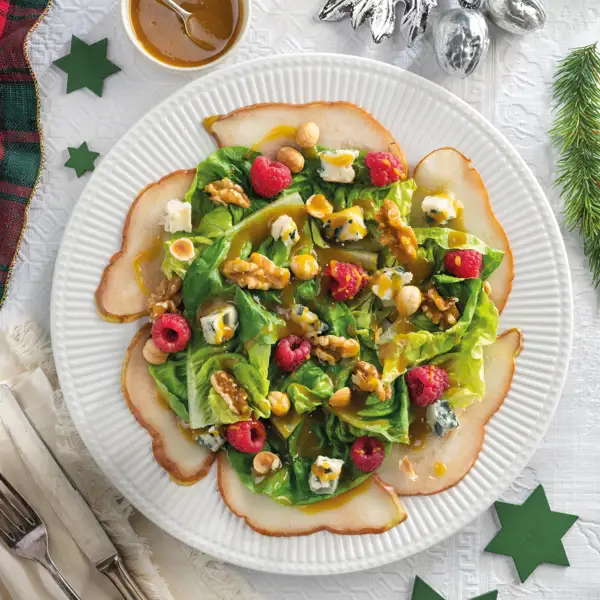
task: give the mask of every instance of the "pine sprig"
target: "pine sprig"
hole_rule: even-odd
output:
[[[550,132],[551,139],[560,156],[557,166],[558,174],[555,184],[561,188],[561,194],[564,201],[564,221],[569,230],[578,230],[584,239],[584,251],[589,263],[595,287],[600,285],[600,52],[595,44],[575,49],[560,62],[553,82],[555,109],[554,125]]]

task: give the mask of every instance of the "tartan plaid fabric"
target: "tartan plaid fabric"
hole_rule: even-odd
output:
[[[45,12],[51,0],[0,0],[0,308],[5,298],[12,265],[16,256],[26,221],[27,209],[38,175],[41,159],[40,135],[37,122],[37,90],[25,53],[25,42],[27,34]]]

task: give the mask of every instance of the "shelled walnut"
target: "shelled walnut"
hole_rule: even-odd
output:
[[[248,260],[238,258],[227,261],[223,268],[223,274],[229,279],[241,287],[252,289],[266,290],[271,289],[282,289],[287,286],[290,280],[290,271],[286,268],[282,268],[278,267],[266,257],[257,253],[253,253]]]
[[[356,356],[360,349],[359,341],[349,338],[345,338],[340,336],[326,335],[328,336],[318,336],[312,339],[312,354],[322,361],[333,365],[343,358],[348,358]]]
[[[151,319],[154,320],[166,313],[179,313],[179,307],[182,303],[182,299],[180,293],[182,286],[182,281],[179,277],[175,276],[172,278],[161,281],[154,292],[149,295],[147,303],[147,308]]]
[[[231,374],[222,370],[212,374],[210,380],[213,388],[223,399],[232,412],[241,416],[249,415],[250,411],[248,400],[248,393],[237,381]]]
[[[210,198],[213,203],[223,205],[233,204],[245,208],[250,208],[250,200],[244,192],[243,188],[228,178],[223,178],[222,180],[211,182],[203,190],[210,195]]]
[[[440,329],[445,330],[455,325],[460,317],[460,313],[457,306],[458,298],[443,298],[435,288],[430,288],[426,293],[423,301],[421,305],[421,309],[426,316],[436,325],[440,326]]]

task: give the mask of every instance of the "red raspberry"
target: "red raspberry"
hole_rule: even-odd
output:
[[[405,379],[408,389],[409,396],[413,404],[420,407],[425,407],[433,403],[438,400],[449,386],[449,380],[447,372],[443,369],[431,365],[414,367],[406,373]]]
[[[292,183],[292,177],[290,169],[281,162],[272,161],[265,156],[258,156],[253,163],[250,172],[250,176],[253,187],[257,194],[266,198],[270,198],[276,196]]]
[[[446,271],[458,278],[478,278],[481,274],[483,263],[483,255],[479,252],[475,250],[470,250],[451,250],[446,253],[444,260],[444,266]]]
[[[369,152],[365,158],[365,164],[369,169],[370,177],[373,184],[377,186],[385,186],[397,181],[402,177],[404,169],[398,157],[390,153],[384,152]]]
[[[191,329],[184,317],[178,314],[166,313],[155,319],[152,328],[152,337],[157,348],[164,352],[171,353],[179,352],[185,349],[191,337]]]
[[[312,346],[309,340],[300,337],[295,335],[290,335],[278,341],[275,352],[275,360],[278,366],[283,370],[289,372],[295,371],[303,362],[309,359]]]
[[[364,436],[355,440],[351,447],[350,455],[354,464],[360,471],[367,472],[371,472],[377,469],[381,464],[385,457],[385,453],[383,443],[374,437]]]
[[[248,453],[256,453],[261,452],[266,442],[267,436],[265,427],[262,422],[255,420],[248,420],[234,423],[227,426],[225,432],[225,436],[228,442],[236,449],[241,452]]]
[[[324,274],[330,277],[329,284],[329,289],[333,298],[338,301],[343,301],[351,299],[367,284],[369,278],[367,273],[361,266],[332,260],[328,266],[324,269]]]

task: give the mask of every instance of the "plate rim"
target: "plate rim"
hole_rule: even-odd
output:
[[[574,313],[573,291],[566,246],[556,217],[542,187],[531,169],[503,133],[468,103],[440,85],[421,76],[391,64],[369,58],[335,53],[309,52],[261,57],[219,68],[188,83],[168,96],[134,122],[128,130],[117,140],[88,181],[74,205],[64,230],[56,260],[52,283],[50,310],[52,349],[65,402],[79,435],[104,474],[127,501],[154,524],[185,544],[230,563],[263,572],[298,575],[318,575],[347,573],[372,568],[403,559],[425,550],[455,534],[488,509],[512,484],[531,459],[548,429],[560,401],[568,374],[574,335],[573,327]],[[458,524],[450,534],[433,535],[425,541],[419,539],[409,553],[400,554],[355,557],[323,568],[310,563],[300,563],[300,568],[288,561],[284,566],[265,564],[255,557],[248,560],[243,556],[231,555],[217,547],[200,547],[185,531],[173,530],[166,521],[158,523],[149,506],[139,507],[138,498],[133,499],[125,484],[116,480],[107,465],[106,458],[92,450],[88,432],[77,420],[77,394],[70,388],[68,368],[62,364],[63,359],[58,342],[59,324],[57,318],[59,288],[61,284],[61,265],[65,258],[68,235],[81,210],[81,200],[103,175],[105,163],[145,121],[192,88],[227,75],[242,68],[282,61],[313,61],[318,59],[367,67],[371,66],[389,71],[391,77],[410,82],[434,95],[440,95],[463,112],[489,134],[503,156],[511,159],[531,177],[529,183],[546,208],[550,217],[547,222],[559,244],[554,253],[564,259],[565,275],[562,285],[562,296],[569,309],[567,314],[562,313],[567,339],[561,340],[562,368],[557,370],[557,397],[543,427],[539,430],[528,450],[519,456],[517,469],[510,469],[511,475],[489,495],[494,497],[472,513],[467,513],[456,520]]]

